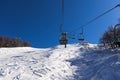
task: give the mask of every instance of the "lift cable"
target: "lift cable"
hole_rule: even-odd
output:
[[[62,0],[62,22],[60,26],[60,30],[61,34],[60,44],[65,45],[65,49],[66,48],[67,40],[68,42],[67,37],[67,32],[63,32],[64,20],[64,0]],[[81,28],[82,29],[86,26],[95,21],[101,17],[115,9],[115,8],[120,7],[120,4],[119,4],[114,7],[110,9],[96,17],[86,23],[75,29],[70,32],[71,33],[76,31],[80,29]],[[83,29],[81,34],[82,36],[83,34]],[[83,39],[85,38],[82,38],[79,40]]]
[[[64,22],[64,0],[62,0],[62,22],[60,26],[60,32],[62,33],[63,32]]]
[[[81,28],[85,27],[86,26],[95,21],[101,17],[115,9],[115,8],[120,7],[120,4],[119,4],[114,7],[110,9],[96,17],[89,21],[77,28],[71,31],[70,33],[72,33],[80,29]]]

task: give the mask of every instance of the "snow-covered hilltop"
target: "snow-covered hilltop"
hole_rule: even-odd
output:
[[[96,45],[90,44],[86,45],[73,44],[68,46],[67,48],[64,48],[64,46],[58,46],[53,48],[49,48],[43,49],[26,47],[18,48],[0,48],[0,80],[119,80],[120,78],[120,50],[116,49],[117,50],[113,50],[101,48]]]

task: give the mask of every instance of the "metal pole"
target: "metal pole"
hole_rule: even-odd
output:
[[[118,46],[117,45],[118,40],[116,34],[116,29],[120,24],[116,24],[114,27],[114,42],[113,40],[114,44],[114,48]]]
[[[67,47],[66,43],[65,45],[65,49]]]
[[[62,0],[62,20],[61,29],[63,32],[64,20],[64,0]]]

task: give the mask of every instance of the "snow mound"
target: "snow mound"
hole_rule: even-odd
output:
[[[81,44],[83,45],[77,44],[70,44],[72,45],[68,45],[67,48],[64,48],[64,46],[59,46],[52,48],[41,49],[41,48],[20,47],[18,48],[0,48],[0,80],[119,80],[120,78],[120,54],[119,56],[120,50],[116,49],[117,50],[112,50],[101,48],[94,44]]]

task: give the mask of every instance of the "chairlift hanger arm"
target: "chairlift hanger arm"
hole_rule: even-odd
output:
[[[60,27],[60,32],[62,33],[63,32],[64,22],[64,0],[62,0],[62,6],[61,10],[62,14],[62,21]]]

